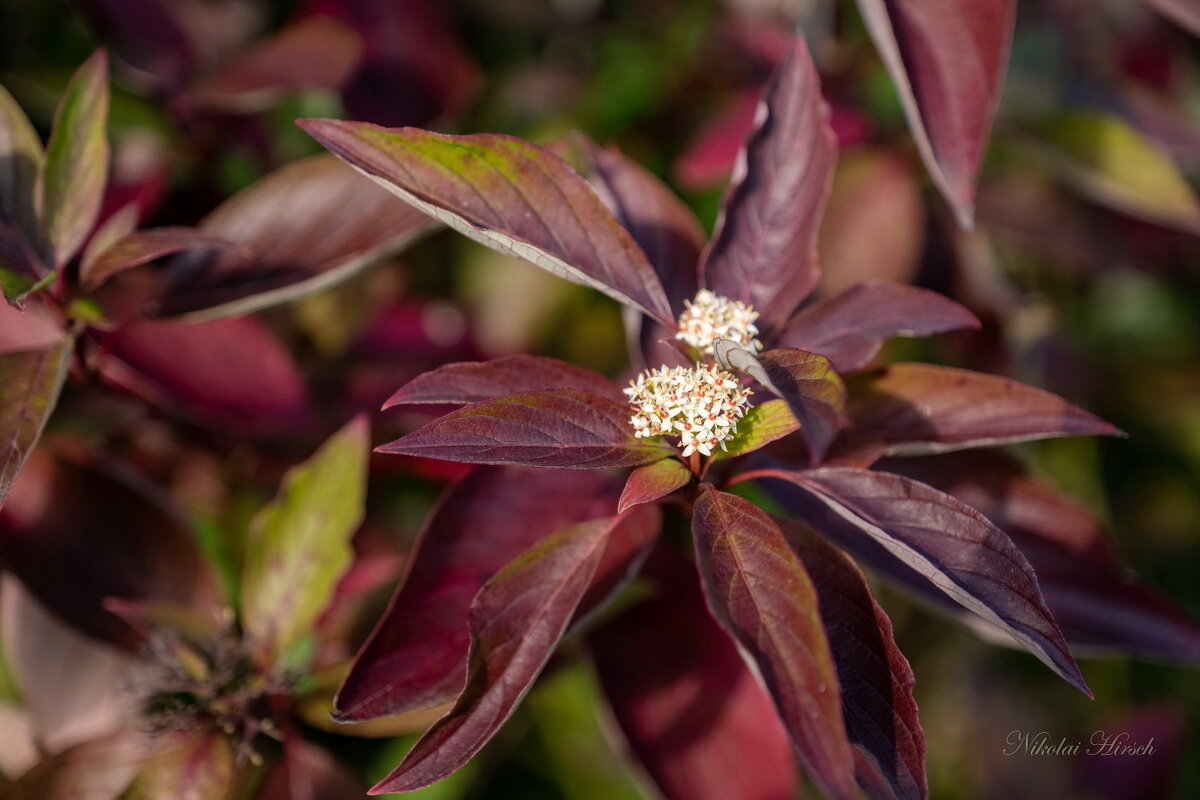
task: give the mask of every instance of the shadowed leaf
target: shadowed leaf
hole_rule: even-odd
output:
[[[325,147],[411,204],[472,239],[494,249],[527,260],[563,278],[603,292],[671,325],[674,319],[662,287],[644,253],[603,204],[593,189],[559,157],[516,138],[498,135],[447,136],[412,128],[386,129],[372,125],[325,120],[302,120],[299,124]]]
[[[332,437],[310,459],[286,473],[276,499],[251,521],[241,592],[242,620],[248,634],[255,636],[277,660],[311,628],[332,598],[334,589],[354,558],[350,542],[364,515],[367,461],[370,447],[369,422],[361,415]]]
[[[784,400],[770,400],[765,403],[751,407],[737,424],[739,432],[725,443],[727,450],[715,450],[712,456],[713,460],[731,458],[754,451],[799,429],[800,425]]]
[[[772,470],[743,474],[742,478],[757,477],[774,478],[788,482],[795,488],[777,495],[785,505],[817,530],[872,567],[921,585],[931,584],[961,606],[1000,627],[1071,684],[1092,696],[1041,593],[1033,569],[1008,536],[971,507],[929,486],[897,475],[850,468],[826,468],[799,472]]]
[[[791,51],[775,72],[764,93],[757,117],[757,125],[739,157],[713,236],[703,256],[700,268],[704,285],[716,294],[748,303],[760,312],[760,324],[768,334],[777,330],[820,281],[817,236],[836,161],[836,138],[829,124],[829,109],[821,95],[818,77],[802,39],[797,37]]]
[[[442,416],[406,436],[377,448],[380,452],[480,464],[499,464],[584,469],[636,466],[658,460],[675,453],[668,445],[634,438],[629,420],[629,405],[610,398],[575,389],[558,389],[522,393],[486,400]]]
[[[143,73],[139,78],[151,76],[155,88],[170,90],[182,83],[193,70],[195,59],[195,52],[180,22],[171,11],[171,5],[155,0],[71,0],[70,4],[117,56]]]
[[[616,400],[623,400],[624,396],[612,382],[593,372],[556,359],[538,356],[514,355],[483,362],[463,362],[445,365],[420,375],[399,389],[384,405],[384,409],[403,404],[468,404],[512,394],[550,389],[577,389]]]
[[[0,353],[0,508],[4,505],[14,481],[28,458],[57,402],[69,364],[74,340],[66,339],[45,349]]]
[[[692,525],[698,566],[707,603],[714,616],[740,645],[772,696],[792,742],[813,779],[830,798],[855,798],[853,756],[843,721],[838,678],[830,647],[818,611],[818,597],[806,572],[777,525],[760,509],[747,500],[707,487],[696,500]]]
[[[0,281],[5,298],[11,301],[19,293],[14,285],[14,278],[20,275],[32,281],[44,267],[37,249],[42,237],[35,204],[35,191],[44,156],[40,139],[25,114],[8,92],[0,85],[0,269],[11,273],[14,277]]]
[[[857,0],[862,17],[897,90],[915,142],[933,181],[954,211],[962,228],[973,225],[976,177],[980,167],[1005,74],[1016,7],[1015,0],[998,0],[982,3],[971,0],[916,0],[900,3],[883,0]]]
[[[1200,9],[1191,0],[1144,0],[1142,1],[1195,36],[1200,37]]]
[[[85,260],[80,271],[80,284],[86,290],[94,289],[119,272],[171,255],[192,250],[213,251],[239,249],[223,240],[186,227],[163,227],[131,232],[120,238],[104,251],[91,260]]]
[[[857,285],[835,296],[805,308],[791,319],[775,343],[780,346],[792,347],[826,356],[840,374],[864,368],[878,352],[886,340],[894,336],[923,337],[951,330],[979,327],[979,322],[967,309],[940,294],[919,288],[880,281],[868,281]]]
[[[660,461],[639,467],[631,472],[619,501],[618,512],[622,513],[633,506],[658,500],[687,484],[691,479],[692,475],[688,468],[676,458],[665,458]]]

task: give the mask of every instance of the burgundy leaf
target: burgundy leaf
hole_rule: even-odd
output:
[[[600,473],[487,468],[477,471],[445,495],[425,525],[407,567],[407,574],[373,633],[360,652],[334,703],[340,720],[355,721],[430,708],[453,699],[463,684],[469,639],[467,613],[472,597],[501,567],[550,534],[583,521],[611,516],[616,502],[616,490]]]
[[[384,409],[403,404],[468,404],[516,393],[553,389],[577,389],[620,401],[625,397],[612,382],[593,372],[556,359],[521,354],[482,362],[464,362],[445,365],[418,376],[398,390],[384,405]]]
[[[779,346],[794,347],[827,357],[839,373],[856,371],[866,366],[888,338],[897,336],[924,337],[950,330],[979,327],[979,322],[967,309],[946,297],[924,289],[881,281],[869,281],[858,284],[836,296],[807,307],[793,317],[775,342]]]
[[[107,356],[100,361],[100,374],[106,381],[202,423],[236,433],[270,435],[306,429],[313,417],[307,388],[289,352],[265,325],[252,317],[238,317],[197,324],[140,320],[127,324],[104,339]]]
[[[917,0],[901,3],[890,0],[857,0],[862,17],[899,94],[915,142],[933,180],[954,211],[962,228],[972,227],[976,176],[981,165],[1006,68],[1016,8],[1016,0],[996,0],[982,3],[971,0]]]
[[[1100,521],[1080,503],[1067,497],[1052,486],[1024,474],[1019,463],[998,453],[963,453],[931,458],[889,461],[882,467],[928,483],[977,509],[1010,536],[1035,569],[1044,598],[1074,649],[1103,653],[1129,653],[1141,657],[1188,663],[1200,663],[1200,627],[1178,606],[1121,566],[1115,545]]]
[[[1080,691],[1092,696],[1043,597],[1032,567],[1008,536],[971,507],[933,488],[901,476],[853,468],[826,468],[799,472],[773,470],[745,473],[739,479],[754,477],[774,478],[789,482],[796,490],[778,496],[789,508],[817,530],[872,567],[911,583],[931,584],[962,607],[998,626]]]
[[[216,596],[214,581],[181,513],[131,478],[52,459],[39,453],[30,460],[0,514],[0,559],[45,606],[87,634],[135,647],[140,641],[139,635],[121,619],[103,608],[102,601],[108,597],[151,600],[207,608]]]
[[[93,260],[87,260],[80,271],[80,282],[83,289],[92,290],[119,272],[171,255],[192,250],[213,251],[236,249],[234,245],[223,240],[186,227],[162,227],[134,232],[122,237]]]
[[[771,392],[785,401],[801,427],[811,462],[820,464],[842,425],[846,400],[846,388],[827,357],[792,348],[778,348],[757,355],[726,340],[717,340],[714,349],[717,360],[726,368],[748,374]]]
[[[269,772],[256,796],[260,800],[347,800],[366,796],[366,788],[354,770],[335,759],[328,751],[299,737],[290,737],[283,744],[283,757]]]
[[[673,173],[679,184],[685,188],[695,190],[716,186],[728,178],[739,153],[755,127],[756,114],[762,100],[762,87],[755,86],[740,91],[704,125],[691,140],[674,164]]]
[[[698,288],[697,263],[706,239],[705,232],[689,207],[682,202],[673,191],[649,171],[625,156],[614,146],[602,149],[589,140],[583,140],[593,182],[612,208],[617,218],[639,244],[657,273],[673,310],[682,310],[683,300],[693,298]]]
[[[1121,435],[1117,428],[1051,393],[1000,376],[928,364],[897,363],[851,382],[848,409],[851,423],[845,434],[849,440],[886,443],[890,454],[915,455],[1073,435]]]
[[[707,612],[694,570],[682,559],[668,562],[672,570],[655,569],[659,579],[656,594],[590,633],[588,640],[600,685],[629,746],[667,800],[790,800],[796,796],[799,778],[789,741],[771,700],[742,659],[733,643]]]
[[[298,124],[328,149],[406,201],[468,237],[494,249],[527,260],[563,278],[596,289],[672,325],[673,317],[662,286],[643,252],[605,206],[593,189],[558,156],[521,140],[501,135],[448,136],[410,128],[387,129],[372,125],[331,120],[303,120]]]
[[[676,458],[665,458],[660,461],[639,467],[631,472],[619,501],[618,510],[621,514],[629,508],[640,504],[653,502],[666,496],[690,482],[692,475],[688,468]]]
[[[870,591],[865,578],[853,561],[808,527],[788,519],[776,519],[793,550],[801,560],[817,591],[820,610],[837,668],[847,733],[856,750],[857,780],[871,798],[923,798],[928,794],[924,763],[925,743],[912,690],[915,681],[911,668],[894,641],[891,622]],[[887,785],[883,790],[873,788],[881,778]]]
[[[706,487],[695,502],[692,526],[698,565],[707,602],[713,615],[745,651],[772,696],[792,742],[814,780],[830,798],[855,798],[853,755],[843,720],[838,679],[829,643],[819,615],[817,594],[804,568],[778,526],[761,509],[744,499]]]
[[[373,788],[376,793],[411,791],[446,777],[470,760],[502,726],[548,660],[579,605],[602,558],[611,528],[622,525],[647,525],[658,516],[653,508],[638,508],[618,518],[596,520],[575,525],[544,539],[493,576],[473,599],[470,610],[471,643],[466,684],[453,709],[429,729],[391,774]]]
[[[170,9],[171,5],[155,0],[71,0],[70,5],[75,8],[95,34],[123,60],[144,74],[138,78],[150,77],[154,88],[168,91],[179,86],[190,74],[195,64],[195,52],[184,29]]]
[[[758,124],[739,158],[712,240],[702,257],[701,274],[705,286],[717,294],[748,303],[760,312],[760,323],[768,333],[777,330],[819,282],[817,236],[836,161],[836,138],[829,124],[829,110],[821,95],[818,76],[803,42],[799,37],[767,86],[758,114]]]
[[[47,420],[55,407],[70,361],[74,340],[64,339],[43,349],[0,353],[0,508],[4,505],[13,484],[39,438]]]
[[[665,443],[634,439],[627,403],[576,389],[554,389],[514,394],[483,401],[452,412],[399,439],[376,448],[380,452],[480,464],[513,464],[529,466],[588,469],[637,466],[675,454]]]

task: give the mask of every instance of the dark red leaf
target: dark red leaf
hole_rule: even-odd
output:
[[[68,368],[74,340],[64,338],[44,349],[0,353],[0,508],[4,504],[14,482],[37,442],[46,423],[56,404]]]
[[[588,640],[599,681],[617,722],[632,751],[667,800],[790,800],[796,796],[799,778],[789,741],[771,700],[742,659],[733,643],[707,612],[694,570],[683,560],[667,562],[672,569],[654,569],[659,580],[654,595],[590,633]]]
[[[1195,36],[1200,37],[1200,9],[1193,3],[1186,0],[1144,0],[1142,1]]]
[[[913,137],[931,176],[964,228],[972,226],[975,200],[975,180],[984,155],[994,113],[1005,74],[1016,7],[1016,0],[996,0],[982,3],[971,0],[918,0],[902,3],[885,0],[857,0],[862,17],[899,94]]]
[[[748,655],[773,698],[793,744],[815,782],[832,798],[855,798],[853,754],[843,721],[838,677],[829,644],[818,610],[818,596],[803,566],[777,525],[758,507],[744,499],[707,487],[695,502],[692,527],[702,584],[710,611]]]
[[[675,451],[664,443],[634,438],[628,405],[617,400],[576,389],[553,389],[509,395],[477,403],[442,416],[406,436],[377,448],[380,452],[481,464],[514,464],[528,466],[588,469],[635,466],[673,455]]]
[[[1074,435],[1121,435],[1117,428],[1051,393],[1000,376],[928,364],[898,363],[850,381],[848,410],[851,422],[845,433],[847,440],[885,443],[889,454],[916,455]]]
[[[469,639],[466,613],[475,594],[502,566],[546,536],[582,521],[611,516],[616,503],[616,487],[596,472],[482,468],[447,493],[428,520],[408,563],[407,575],[374,632],[360,652],[335,701],[339,719],[361,720],[430,708],[453,699],[463,684]]]
[[[420,375],[399,389],[384,405],[384,409],[403,404],[468,404],[511,394],[551,389],[577,389],[620,401],[624,400],[624,395],[612,382],[593,372],[556,359],[526,355],[515,355],[482,362],[464,362],[445,365]]]
[[[701,272],[705,286],[717,294],[748,303],[760,312],[760,325],[768,333],[776,331],[820,281],[817,251],[817,236],[836,161],[836,138],[829,124],[829,110],[820,93],[819,79],[802,39],[797,37],[789,55],[779,66],[768,85],[758,115],[758,125],[741,154],[712,239],[702,259]]]
[[[85,261],[85,266],[80,271],[80,284],[85,289],[90,290],[100,285],[119,272],[171,255],[191,250],[216,251],[235,249],[241,253],[243,258],[248,254],[243,250],[222,239],[202,233],[198,230],[182,227],[163,227],[133,232],[121,238],[93,260]]]
[[[122,59],[148,77],[154,89],[169,90],[181,85],[194,68],[195,53],[186,33],[170,9],[170,5],[156,0],[71,0],[70,5],[74,7],[98,37]]]
[[[148,401],[179,412],[201,423],[237,433],[272,435],[306,429],[313,417],[307,388],[292,357],[267,326],[252,317],[237,317],[196,324],[138,320],[125,325],[103,340],[108,353],[100,362],[100,375],[110,383],[137,394]]]
[[[473,600],[470,608],[471,648],[468,660],[467,682],[453,709],[429,729],[392,773],[372,789],[375,793],[409,791],[426,786],[451,774],[473,757],[502,726],[546,663],[574,615],[602,559],[611,530],[620,525],[655,526],[658,514],[654,508],[637,508],[620,517],[581,523],[547,537],[502,569],[487,582]]]
[[[756,114],[762,99],[762,87],[756,86],[738,93],[708,121],[692,139],[674,164],[673,173],[680,185],[687,189],[696,190],[718,185],[728,178],[739,153],[744,146],[749,135],[754,131]]]
[[[865,792],[872,798],[924,798],[927,794],[924,760],[925,743],[912,690],[915,681],[911,668],[894,641],[891,622],[870,591],[865,578],[853,561],[807,526],[791,520],[776,519],[794,552],[799,556],[817,592],[820,610],[837,668],[847,733],[856,750],[857,777]],[[880,779],[887,785],[876,789]]]
[[[790,509],[816,529],[872,567],[910,583],[931,584],[961,606],[1001,628],[1071,684],[1092,696],[1043,597],[1032,567],[1007,535],[974,509],[930,486],[896,475],[852,468],[826,468],[799,472],[764,470],[739,476],[773,478],[789,482],[795,489],[778,495]]]
[[[658,276],[635,241],[606,208],[592,187],[558,156],[516,138],[500,135],[447,136],[412,128],[387,129],[368,124],[313,119],[298,123],[325,147],[414,206],[486,246],[529,261],[561,277],[598,290],[670,324],[675,322]]]
[[[924,289],[881,281],[869,281],[858,284],[836,296],[807,307],[793,317],[775,342],[779,346],[794,347],[827,357],[839,373],[856,371],[866,366],[889,338],[897,336],[924,337],[951,330],[979,327],[979,322],[967,309],[946,297]]]
[[[660,461],[639,467],[631,472],[619,501],[618,511],[622,513],[632,506],[655,501],[660,499],[690,482],[692,475],[688,468],[676,458],[667,458]]]
[[[87,634],[135,647],[142,639],[126,622],[103,608],[104,598],[142,599],[206,608],[216,599],[215,583],[181,512],[130,478],[120,474],[92,469],[37,454],[30,460],[0,514],[0,559],[41,603]]]
[[[283,757],[268,773],[261,788],[255,796],[260,800],[347,800],[366,796],[366,788],[353,770],[337,761],[328,751],[297,736],[288,738],[283,745]]]

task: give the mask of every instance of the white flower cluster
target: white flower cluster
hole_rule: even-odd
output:
[[[679,329],[675,336],[698,350],[704,355],[713,356],[712,342],[715,337],[730,340],[741,346],[757,351],[762,349],[762,344],[755,338],[759,332],[755,324],[759,314],[751,307],[740,301],[734,301],[702,288],[692,301],[685,301],[685,309],[678,319]]]
[[[668,367],[645,371],[624,390],[636,412],[630,421],[638,438],[662,435],[678,436],[686,457],[697,451],[707,457],[718,444],[725,450],[725,442],[736,434],[738,421],[745,413],[751,391],[742,387],[733,375],[713,365],[698,365],[694,368]]]

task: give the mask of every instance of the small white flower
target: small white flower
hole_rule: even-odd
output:
[[[718,444],[725,450],[725,442],[737,433],[737,422],[745,413],[751,391],[741,386],[734,376],[714,365],[698,365],[694,368],[668,367],[644,371],[624,391],[636,413],[629,419],[636,438],[644,438],[662,435],[677,436],[685,457],[697,452],[709,457]]]
[[[736,301],[717,295],[706,289],[701,289],[692,301],[685,301],[685,309],[678,319],[679,330],[674,337],[697,349],[702,355],[713,356],[712,344],[714,337],[730,340],[741,346],[758,351],[762,349],[762,344],[756,338],[759,332],[755,324],[759,314],[751,307],[740,301]],[[728,381],[737,384],[728,373],[724,373],[728,378],[711,377],[712,384],[724,388],[732,388],[721,385]]]

